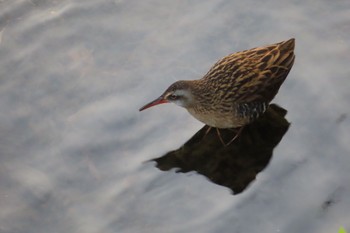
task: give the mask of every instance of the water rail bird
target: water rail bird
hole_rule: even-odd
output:
[[[294,51],[295,39],[293,38],[288,40],[273,44],[233,53],[221,59],[213,65],[206,75],[200,79],[196,80],[184,80],[178,81],[169,86],[162,95],[139,109],[141,111],[156,105],[166,103],[174,103],[182,107],[186,108],[189,113],[198,120],[209,126],[217,129],[221,141],[220,133],[218,129],[231,128],[240,129],[229,145],[239,134],[242,128],[256,119],[263,114],[283,83],[292,67],[295,59]]]

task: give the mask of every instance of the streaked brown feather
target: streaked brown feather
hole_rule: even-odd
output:
[[[277,93],[279,87],[283,82],[287,76],[294,62],[294,38],[287,41],[278,43],[264,47],[260,47],[231,54],[218,61],[201,80],[208,85],[215,89],[215,91],[222,90],[226,93],[224,96],[217,96],[217,98],[225,98],[233,99],[237,102],[246,102],[255,101],[260,99],[264,99],[264,101],[270,102]]]
[[[270,101],[274,98],[293,65],[295,57],[294,54],[294,39],[290,39],[282,42],[262,47],[255,48],[231,54],[223,58],[213,65],[213,66],[203,78],[198,80],[194,80],[178,81],[173,84],[157,99],[141,108],[141,110],[160,103],[164,103],[164,99],[169,102],[173,101],[181,106],[186,108],[196,119],[210,126],[218,128],[233,128],[243,126],[251,122],[262,114],[266,109]],[[169,99],[175,92],[182,93],[182,100]]]
[[[220,127],[225,128],[225,126],[237,127],[249,123],[254,118],[243,118],[248,113],[240,113],[243,104],[250,106],[257,106],[262,105],[256,109],[263,111],[256,113],[257,116],[265,111],[265,105],[271,101],[277,93],[281,85],[287,76],[294,62],[294,39],[289,40],[263,47],[259,47],[231,54],[223,58],[213,65],[213,66],[202,79],[193,81],[194,94],[198,93],[197,98],[198,105],[189,110],[190,113],[202,121],[211,121],[215,123],[214,127]],[[236,115],[235,119],[229,120],[230,115]],[[220,118],[228,123],[220,123]]]

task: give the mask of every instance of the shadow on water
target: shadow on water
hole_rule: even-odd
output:
[[[211,129],[207,135],[205,134],[209,126],[205,126],[197,132],[194,136],[178,149],[167,153],[161,157],[150,160],[156,162],[156,167],[164,171],[174,168],[178,168],[176,172],[185,172],[195,171],[205,176],[214,183],[230,188],[234,194],[241,193],[255,179],[256,175],[266,167],[272,157],[273,151],[289,128],[290,123],[285,118],[286,110],[272,103],[263,116],[253,123],[245,127],[238,138],[228,146],[224,147],[217,135],[216,130]],[[235,136],[236,132],[228,129],[220,130],[220,132],[223,140],[227,142]]]

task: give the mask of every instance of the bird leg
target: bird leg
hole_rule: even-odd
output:
[[[212,127],[208,125],[208,128],[205,133],[203,137],[203,138],[209,133],[212,128]]]
[[[223,146],[227,146],[231,144],[241,133],[243,129],[243,127],[240,127],[238,131],[234,137],[227,143],[226,144],[221,136],[221,134],[219,128],[215,128],[218,136],[219,138],[219,139],[223,145]],[[208,127],[208,128],[205,133],[203,137],[204,138],[210,131],[213,127],[209,126]]]
[[[240,127],[238,131],[234,137],[227,143],[224,142],[222,138],[220,133],[219,128],[216,128],[217,133],[219,138],[221,142],[225,147],[231,144],[241,133],[243,129],[243,127]]]
[[[230,145],[241,133],[243,129],[243,127],[240,127],[238,131],[234,137],[224,146],[226,146]]]
[[[216,128],[217,133],[220,140],[223,145],[226,146],[226,145],[222,138],[220,133],[219,128]]]

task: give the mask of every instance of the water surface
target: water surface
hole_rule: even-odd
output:
[[[36,232],[131,232],[336,232],[341,225],[350,232],[350,123],[349,118],[350,2],[345,0],[327,1],[208,1],[161,1],[157,0],[137,1],[108,0],[96,1],[5,0],[0,2],[0,133],[0,232]],[[204,126],[194,119],[184,110],[172,105],[164,105],[139,113],[139,107],[156,97],[173,82],[180,79],[196,79],[204,75],[213,63],[229,53],[284,40],[296,37],[296,63],[274,101],[288,110],[286,118],[292,124],[277,147],[269,164],[243,192],[234,196],[229,188],[215,184],[205,177],[194,172],[159,171],[151,160],[178,148]]]

